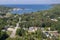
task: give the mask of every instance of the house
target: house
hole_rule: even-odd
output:
[[[28,32],[33,32],[37,31],[38,28],[36,27],[29,27]]]
[[[59,33],[56,31],[50,33],[56,37],[59,36]]]
[[[57,22],[59,20],[55,19],[50,19],[53,21]]]
[[[59,35],[58,31],[42,31],[46,36],[47,37],[53,38],[51,37],[55,36],[53,37],[58,37]]]

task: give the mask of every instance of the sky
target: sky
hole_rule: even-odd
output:
[[[60,4],[60,0],[0,0],[0,4]]]

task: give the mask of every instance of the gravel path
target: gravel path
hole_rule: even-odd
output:
[[[17,28],[18,30],[19,24],[20,23],[17,23],[15,28],[12,32],[10,36],[11,38],[15,37],[16,33]]]

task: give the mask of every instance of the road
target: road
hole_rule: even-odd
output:
[[[12,32],[10,36],[12,38],[16,36],[16,30],[18,29],[19,25],[19,23],[16,23],[16,27],[15,28]]]
[[[20,22],[16,23],[16,27],[15,28],[12,32],[10,36],[11,38],[15,38],[16,36],[16,31],[19,27],[19,23],[21,23],[21,17],[20,19],[19,17],[19,21]],[[22,22],[26,22],[27,21],[22,21]]]

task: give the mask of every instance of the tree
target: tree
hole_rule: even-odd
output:
[[[6,40],[4,39],[8,38],[8,34],[6,32],[2,31],[0,33],[0,40]]]
[[[24,33],[26,33],[24,29],[20,28],[22,29],[17,29],[16,34],[16,35],[23,36],[27,34]]]

